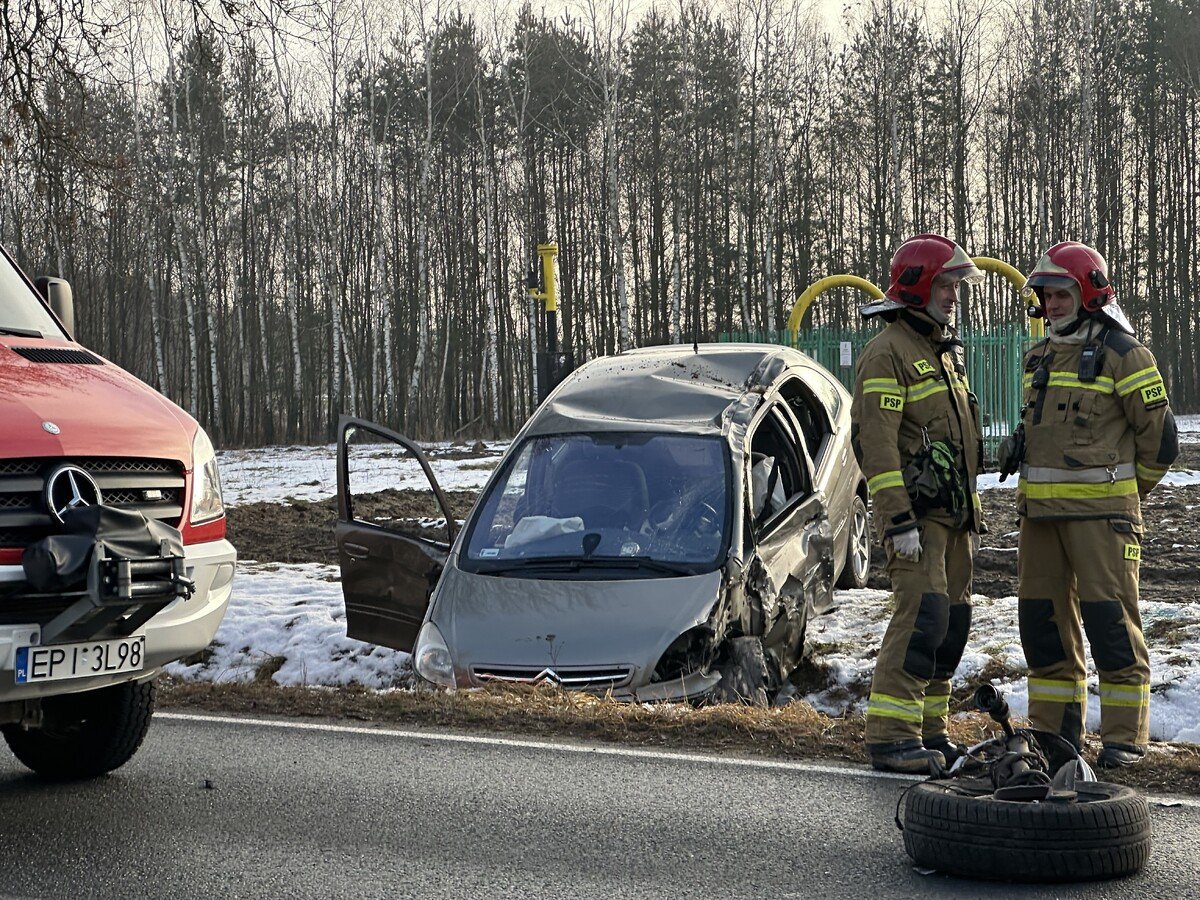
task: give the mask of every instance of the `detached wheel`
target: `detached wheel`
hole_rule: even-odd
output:
[[[769,672],[761,640],[756,637],[738,637],[726,641],[724,661],[717,667],[722,679],[713,689],[712,696],[717,702],[740,703],[763,707],[768,705]]]
[[[842,589],[862,589],[867,586],[869,573],[871,541],[867,508],[862,498],[856,495],[853,500],[848,525],[847,548],[846,557],[842,571],[836,583],[836,587]]]
[[[1068,803],[1045,802],[1037,803],[996,800],[993,796],[971,797],[958,795],[933,782],[920,784],[909,791],[905,802],[904,847],[916,864],[959,876],[1007,881],[1077,881],[1109,878],[1134,873],[1144,866],[1151,851],[1151,830],[1148,803],[1130,788],[1102,782],[1077,782],[1078,800]]]
[[[47,698],[43,702],[43,727],[27,730],[15,725],[5,726],[2,730],[9,747],[20,762],[44,778],[59,780],[90,778],[112,771],[127,762],[141,745],[149,726],[155,703],[155,688],[153,680],[141,683],[130,682],[92,691]]]

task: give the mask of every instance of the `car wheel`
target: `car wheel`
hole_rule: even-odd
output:
[[[141,683],[125,683],[97,690],[48,698],[42,701],[43,723],[41,728],[25,729],[17,725],[6,725],[2,730],[9,747],[20,762],[43,777],[58,780],[89,778],[114,770],[128,761],[140,746],[148,729],[154,708],[155,688],[153,680]]]
[[[717,668],[722,678],[713,690],[712,698],[718,702],[739,703],[764,707],[768,705],[769,672],[761,640],[756,637],[740,637],[727,640],[724,650],[724,659]]]
[[[1011,881],[1078,881],[1120,876],[1142,869],[1151,850],[1151,828],[1147,801],[1128,787],[1100,782],[1076,782],[1077,799],[1071,802],[1020,802],[996,799],[993,795],[963,796],[935,782],[920,783],[908,792],[905,805],[904,840],[906,851],[918,865],[961,876]]]
[[[870,562],[871,540],[867,507],[861,497],[855,495],[849,517],[846,558],[836,586],[842,589],[864,589],[868,582]]]

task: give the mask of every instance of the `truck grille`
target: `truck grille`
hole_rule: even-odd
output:
[[[24,547],[56,531],[56,523],[46,506],[44,496],[46,478],[62,464],[72,464],[86,471],[97,483],[106,505],[143,513],[178,528],[182,517],[185,483],[181,463],[169,460],[113,458],[54,458],[0,459],[0,547]]]

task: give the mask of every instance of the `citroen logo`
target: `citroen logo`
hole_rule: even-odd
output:
[[[558,686],[562,685],[561,679],[556,672],[552,669],[547,668],[542,670],[539,674],[532,679],[530,683],[536,685],[546,683]]]
[[[54,423],[50,421],[44,421],[42,424],[42,428],[48,433],[52,435],[56,435],[60,434],[60,428]]]
[[[73,509],[102,503],[101,491],[93,478],[85,470],[73,465],[64,465],[53,471],[47,480],[44,495],[47,508],[57,521],[63,522],[65,513]]]

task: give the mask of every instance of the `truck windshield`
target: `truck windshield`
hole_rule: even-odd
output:
[[[0,335],[51,336],[57,338],[62,336],[61,330],[51,315],[39,301],[28,285],[22,278],[5,254],[0,253]]]
[[[654,577],[710,570],[718,561],[726,542],[729,500],[726,444],[716,437],[640,433],[636,434],[580,434],[537,437],[526,440],[484,497],[467,542],[466,569],[482,572],[532,571],[538,567],[557,567],[578,570],[635,568]]]

